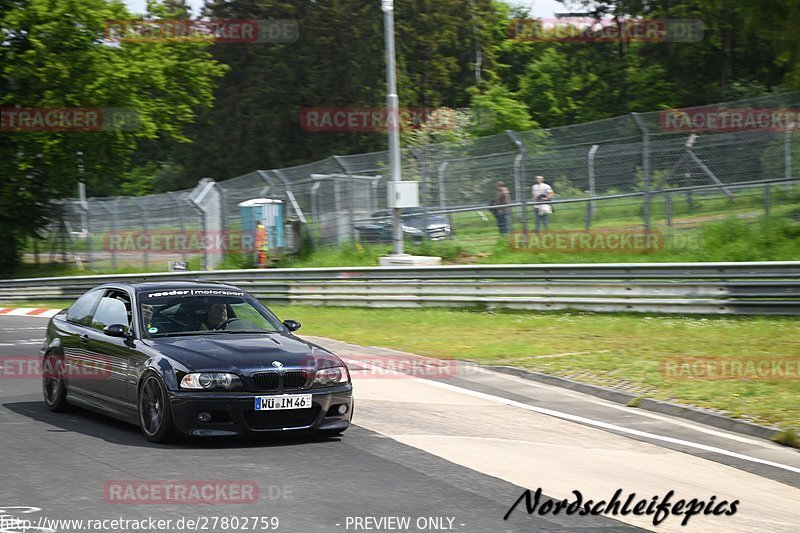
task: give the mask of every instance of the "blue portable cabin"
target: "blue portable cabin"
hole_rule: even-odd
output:
[[[256,229],[256,222],[259,221],[265,226],[266,230],[268,248],[272,250],[285,247],[284,231],[284,204],[282,200],[266,198],[257,198],[238,203],[242,225],[242,230],[243,234],[255,235]]]

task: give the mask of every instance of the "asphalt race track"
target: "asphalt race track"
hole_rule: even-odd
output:
[[[75,407],[63,414],[50,413],[43,405],[40,378],[4,366],[0,371],[0,532],[23,531],[21,519],[38,528],[26,531],[100,531],[81,524],[55,524],[49,520],[172,520],[166,531],[283,531],[287,532],[392,531],[526,532],[533,531],[797,531],[800,526],[800,452],[756,439],[614,404],[573,392],[473,368],[462,369],[440,380],[375,374],[371,368],[381,351],[369,354],[371,363],[353,364],[356,400],[354,426],[338,439],[289,438],[249,440],[182,440],[167,446],[146,443],[137,428]],[[656,527],[652,515],[581,516],[577,514],[527,513],[524,502],[503,518],[525,489],[541,490],[540,510],[548,497],[573,501],[578,490],[584,499],[607,500],[620,488],[623,501],[630,493],[648,501],[674,490],[673,500],[740,501],[735,515],[697,514],[681,527],[683,516],[669,515]],[[110,499],[108,485],[142,482],[238,482],[258,487],[255,502],[183,503]],[[0,360],[38,355],[47,319],[4,316],[0,317]],[[331,348],[350,362],[364,355],[360,348],[333,342]],[[134,531],[112,526],[103,531]]]

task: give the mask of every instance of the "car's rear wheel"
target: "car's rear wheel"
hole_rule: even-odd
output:
[[[144,436],[148,441],[162,443],[170,441],[174,436],[174,425],[172,417],[171,405],[169,401],[165,387],[159,378],[154,375],[148,375],[140,386],[138,405],[140,425]]]
[[[67,407],[66,394],[66,386],[63,379],[64,373],[63,359],[52,353],[45,354],[43,369],[43,391],[45,403],[50,411],[57,412],[61,412],[65,411]]]

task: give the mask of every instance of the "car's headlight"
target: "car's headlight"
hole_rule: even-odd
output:
[[[225,373],[190,373],[183,376],[180,381],[180,388],[192,390],[213,390],[217,389],[230,390],[240,387],[240,380],[235,374]]]
[[[350,380],[349,372],[345,366],[334,366],[336,367],[322,368],[316,371],[315,378],[312,386],[324,386],[348,383]]]

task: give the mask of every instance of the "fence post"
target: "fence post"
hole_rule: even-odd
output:
[[[259,196],[264,196],[272,193],[273,189],[273,183],[267,171],[258,170],[256,172],[262,179],[266,184],[266,186],[260,190]]]
[[[595,210],[595,202],[594,197],[596,196],[595,173],[595,155],[600,146],[595,144],[590,149],[588,155],[588,169],[589,191],[590,200],[587,204],[585,223],[585,229],[589,230],[592,222]]]
[[[650,135],[648,129],[638,113],[633,112],[631,114],[642,132],[642,162],[644,195],[642,216],[646,235],[649,236],[650,230],[651,179],[650,156]]]
[[[87,265],[89,270],[92,270],[93,266],[92,234],[90,230],[91,224],[91,212],[89,208],[88,202],[83,195],[80,203],[83,214],[84,227],[82,228],[84,236],[86,240],[87,252]]]
[[[177,212],[178,218],[180,235],[185,238],[186,236],[185,230],[184,219],[182,210],[181,205],[178,199],[176,198],[177,194],[174,192],[167,192],[168,197],[171,199],[175,206]],[[185,248],[181,250],[181,260],[185,262],[187,261],[187,258]]]
[[[140,206],[137,202],[137,208],[140,213],[140,219],[143,230],[143,234],[147,237],[148,233],[147,219],[146,204],[141,204]],[[144,268],[147,269],[149,265],[149,254],[148,250],[149,244],[149,240],[147,240],[148,244],[144,248],[143,252],[144,264]]]
[[[427,164],[425,154],[420,152],[417,147],[410,147],[409,151],[413,157],[417,160],[420,170],[420,186],[421,192],[420,196],[423,215],[424,237],[428,239],[428,234],[427,230],[428,220],[427,195]]]
[[[525,181],[524,172],[524,163],[527,155],[525,145],[519,137],[516,132],[507,129],[506,132],[518,149],[518,153],[515,157],[514,164],[514,170],[515,192],[516,202],[521,204],[517,209],[517,217],[522,221],[522,233],[521,237],[518,241],[519,245],[524,248],[526,244],[528,228],[526,201],[526,194],[524,188]]]
[[[287,204],[284,208],[284,214],[288,214],[289,203],[291,202],[293,207],[297,211],[294,205],[294,196],[291,187],[291,182],[285,174],[280,169],[275,169],[270,172],[279,179],[283,186],[283,196],[286,197]],[[303,212],[295,212],[305,223],[305,218]]]
[[[318,233],[321,240],[322,238],[321,231],[321,227],[318,200],[318,191],[321,185],[321,181],[315,181],[312,186],[310,190],[311,207],[312,215],[312,220],[316,230]]]
[[[446,210],[446,200],[445,177],[446,170],[449,165],[449,161],[443,161],[439,166],[437,174],[438,176],[439,202],[440,210]],[[452,213],[447,212],[447,216],[451,231],[451,238],[455,237],[455,230],[452,218]]]
[[[672,225],[672,195],[668,191],[665,195],[665,211],[666,225],[671,228]]]
[[[786,187],[788,192],[792,190],[792,151],[791,140],[793,131],[796,126],[796,122],[792,122],[787,125],[784,137],[785,165],[785,178],[787,181]]]
[[[119,231],[119,215],[120,211],[119,206],[121,198],[117,196],[113,202],[113,208],[108,210],[112,216],[111,215],[112,229],[114,232]],[[112,250],[112,269],[117,269],[117,262],[116,251]]]
[[[227,236],[228,224],[228,218],[227,193],[226,189],[217,182],[214,179],[215,186],[219,193],[220,197],[219,207],[220,209],[220,221],[219,228],[223,235]]]
[[[355,200],[354,196],[353,177],[349,167],[341,156],[333,156],[333,158],[336,162],[344,171],[347,177],[347,194],[346,194],[348,206],[348,231],[351,242],[356,242],[355,222],[354,209]]]
[[[202,237],[206,235],[206,227],[205,212],[198,204],[193,201],[191,193],[185,199],[193,211],[199,215],[200,225],[200,236]],[[207,256],[206,258],[207,251],[205,246],[203,245],[200,250],[201,254],[201,270],[207,270]],[[202,242],[205,239],[201,239]]]

